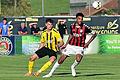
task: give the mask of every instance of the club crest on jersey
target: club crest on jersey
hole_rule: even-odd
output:
[[[78,37],[82,36],[82,34],[73,33],[73,36]]]
[[[13,45],[10,39],[6,37],[1,37],[0,40],[0,55],[9,55],[11,52],[13,48]]]

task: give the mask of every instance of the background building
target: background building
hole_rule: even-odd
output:
[[[119,0],[70,0],[70,15],[74,15],[78,12],[83,12],[86,16],[99,15],[103,15],[108,14],[109,15],[114,14],[118,14],[118,9],[119,11],[118,4]],[[100,1],[101,3],[101,8],[99,9],[92,8],[94,7],[92,5],[94,1]]]

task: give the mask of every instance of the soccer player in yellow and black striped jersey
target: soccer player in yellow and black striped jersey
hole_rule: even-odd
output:
[[[44,64],[41,69],[37,71],[34,75],[37,76],[39,76],[40,73],[44,71],[51,65],[52,65],[52,63],[56,60],[57,56],[56,54],[58,50],[59,52],[59,47],[63,45],[64,44],[62,39],[59,33],[56,29],[53,28],[53,20],[51,19],[47,19],[46,22],[46,29],[42,32],[41,39],[40,43],[41,42],[39,49],[35,52],[36,53],[32,55],[29,60],[28,69],[28,73],[25,74],[25,76],[31,76],[32,74],[32,73],[34,62],[36,59],[39,59],[43,57],[48,55],[49,57],[49,61]]]

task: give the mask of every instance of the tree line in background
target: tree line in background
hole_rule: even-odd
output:
[[[34,14],[32,10],[31,5],[29,1],[30,0],[1,0],[1,16],[30,16]]]
[[[33,16],[35,14],[34,9],[33,11],[31,5],[30,0],[0,0],[1,1],[0,12],[0,16]],[[114,9],[108,9],[105,13],[109,15],[113,14],[114,13],[118,13],[120,16],[120,0],[118,0],[118,8]]]

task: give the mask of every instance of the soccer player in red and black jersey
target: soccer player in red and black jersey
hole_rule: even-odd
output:
[[[74,54],[75,56],[75,60],[71,67],[72,72],[72,76],[76,76],[75,68],[81,61],[83,57],[84,51],[84,49],[88,47],[91,42],[95,39],[96,35],[96,33],[92,32],[91,29],[82,22],[83,20],[84,15],[81,13],[77,13],[76,16],[76,22],[75,22],[71,25],[70,30],[71,31],[68,39],[65,45],[60,48],[64,48],[62,52],[63,53],[59,59],[55,64],[52,69],[48,75],[43,76],[44,78],[47,77],[51,77],[53,73],[60,64],[62,64],[67,57],[71,55],[69,54]],[[92,36],[87,43],[85,43],[86,35],[87,34],[90,33],[92,34]]]

